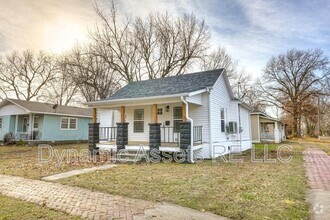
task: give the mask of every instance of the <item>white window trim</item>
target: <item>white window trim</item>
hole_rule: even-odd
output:
[[[141,108],[137,108],[139,109],[134,109],[133,112],[133,133],[144,133],[145,131],[145,109]],[[143,131],[135,131],[134,124],[136,122],[140,122],[142,121],[143,123]],[[135,110],[143,110],[143,119],[141,120],[142,119],[136,120],[135,117]]]
[[[60,130],[77,130],[78,128],[78,118],[70,117],[61,117],[60,120]],[[70,123],[71,119],[75,119],[76,121],[76,127],[75,129],[71,129],[70,127]],[[62,128],[62,119],[68,119],[68,128]]]
[[[226,121],[226,108],[221,107],[220,110],[220,132],[222,133],[226,133],[226,125],[227,127],[226,123],[227,119]],[[222,121],[224,121],[224,131],[222,131]],[[221,111],[223,110],[223,114],[224,118],[222,119]]]
[[[181,113],[182,111],[182,106],[173,106],[172,111],[172,118],[173,128],[173,132],[180,132],[176,130],[175,129],[174,125],[176,120],[177,121],[182,122],[183,120],[182,116],[181,119],[177,118],[175,120],[174,115],[174,109],[177,108],[181,108]]]
[[[22,132],[27,132],[28,132],[29,128],[28,130],[28,125],[27,125],[29,122],[28,121],[28,117],[23,117],[22,122]],[[24,120],[27,119],[27,122],[26,127],[26,131],[24,131]]]
[[[38,131],[40,123],[39,122],[40,117],[38,116],[33,116],[33,126],[32,124],[33,128],[33,129],[37,129]],[[34,127],[36,126],[34,126],[36,122],[36,117],[38,120],[37,122],[38,126],[37,128]]]

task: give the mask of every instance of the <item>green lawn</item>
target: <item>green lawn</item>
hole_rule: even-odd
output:
[[[148,200],[170,202],[200,210],[212,212],[219,215],[235,219],[309,219],[310,215],[306,201],[307,183],[304,171],[302,156],[303,147],[297,144],[292,144],[294,152],[284,152],[286,157],[292,154],[293,160],[289,163],[254,163],[250,161],[251,155],[249,151],[235,158],[244,158],[244,163],[230,163],[205,161],[200,164],[167,164],[163,163],[157,164],[121,165],[113,169],[91,173],[58,181],[70,185],[83,187],[94,190],[98,190],[110,193]],[[270,158],[276,158],[276,145],[270,145]],[[263,156],[262,145],[257,145],[257,159]]]
[[[57,211],[41,206],[33,204],[34,203],[25,202],[15,199],[0,195],[0,220],[7,220],[18,219],[16,220],[25,219],[50,219],[59,220],[74,219],[78,219],[80,218],[70,216],[62,212]]]

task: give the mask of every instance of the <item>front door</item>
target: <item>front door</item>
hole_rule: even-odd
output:
[[[23,119],[23,131],[24,133],[27,132],[28,128],[28,119],[29,118],[25,117]]]

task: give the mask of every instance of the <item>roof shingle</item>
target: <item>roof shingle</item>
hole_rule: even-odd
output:
[[[58,105],[56,109],[53,108],[55,104],[37,102],[31,101],[12,99],[7,98],[7,100],[12,103],[22,107],[27,110],[31,112],[35,112],[48,114],[69,115],[77,116],[90,117],[92,116],[92,109],[74,107],[70,106],[66,106]]]
[[[119,90],[114,94],[106,100],[111,100],[133,98],[138,98],[158,96],[172,95],[176,94],[187,93],[204,89],[208,87],[212,87],[220,76],[224,69],[219,69],[217,70],[207,71],[188,74],[156,79],[141,81],[132,82],[128,84]]]

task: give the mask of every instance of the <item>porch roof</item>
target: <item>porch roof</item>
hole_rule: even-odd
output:
[[[251,112],[250,115],[260,115],[258,116],[266,121],[275,122],[273,123],[278,122],[283,123],[278,119],[274,118],[270,116],[264,112],[258,111],[253,111],[255,112]]]
[[[142,81],[132,82],[128,84],[111,96],[109,98],[88,103],[86,104],[93,104],[105,102],[109,101],[109,102],[113,101],[126,100],[130,99],[131,100],[135,99],[135,100],[148,98],[171,97],[198,91],[214,86],[219,77],[224,71],[224,69],[219,69],[217,70],[207,71],[188,74],[157,79],[149,80]]]

